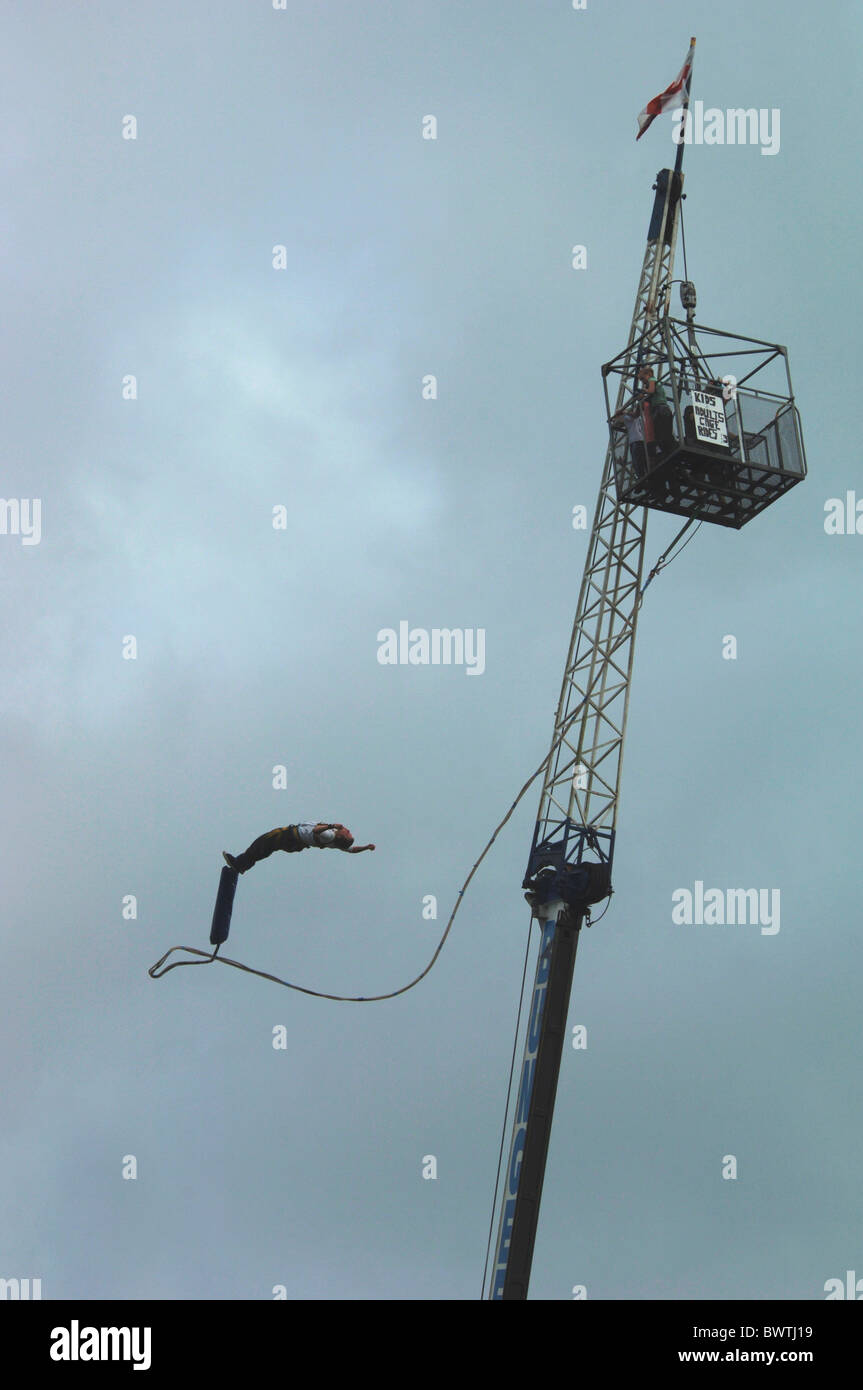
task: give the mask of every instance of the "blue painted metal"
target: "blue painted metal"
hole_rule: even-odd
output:
[[[541,924],[542,932],[534,984],[521,1074],[515,1110],[509,1162],[506,1170],[499,1228],[489,1297],[493,1300],[502,1300],[510,1254],[510,1243],[516,1207],[527,1128],[551,958],[551,950],[556,924],[556,915]]]
[[[509,1163],[506,1172],[500,1222],[489,1296],[493,1300],[525,1299],[527,1294],[557,1088],[578,939],[584,915],[583,909],[560,911],[562,904],[558,902],[544,921],[515,1113]]]
[[[522,886],[532,891],[537,905],[558,899],[571,905],[581,902],[589,905],[605,897],[609,890],[616,830],[578,824],[568,818],[553,819],[546,817],[536,823],[529,859]],[[585,859],[586,852],[596,857],[589,861]]]

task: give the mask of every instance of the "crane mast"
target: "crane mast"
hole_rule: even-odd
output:
[[[525,1299],[527,1295],[577,947],[583,923],[590,925],[592,907],[610,895],[621,768],[642,582],[647,513],[656,510],[688,519],[738,530],[806,478],[806,458],[786,348],[777,344],[695,324],[696,288],[686,279],[680,286],[686,321],[670,316],[671,285],[682,198],[684,130],[681,126],[674,169],[659,171],[627,346],[602,368],[609,441],[528,863],[522,886],[541,933],[502,1191],[488,1298]],[[695,38],[678,79],[639,116],[640,134],[660,110],[681,103],[687,115]],[[636,386],[642,366],[652,378],[647,394]]]
[[[528,865],[523,885],[540,929],[540,943],[502,1195],[489,1294],[492,1300],[526,1299],[579,934],[593,904],[610,895],[617,806],[643,568],[647,507],[621,502],[616,486],[614,448],[607,451]],[[664,351],[682,184],[680,144],[675,170],[661,170],[655,185],[655,197],[627,347],[624,354],[616,409],[621,411],[628,394],[627,383],[647,356]]]

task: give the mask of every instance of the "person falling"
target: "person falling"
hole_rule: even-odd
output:
[[[278,850],[293,853],[312,847],[324,849],[329,847],[353,854],[375,850],[375,844],[356,846],[351,832],[344,826],[338,823],[304,823],[274,829],[258,837],[241,855],[234,856],[223,850],[223,856],[228,866],[239,873],[244,873],[256,863]]]

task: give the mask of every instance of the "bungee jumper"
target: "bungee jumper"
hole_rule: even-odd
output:
[[[293,854],[312,847],[321,849],[332,848],[353,854],[376,849],[374,844],[356,846],[351,832],[343,824],[318,822],[293,825],[276,828],[258,837],[242,854],[235,856],[223,850],[226,867],[222,868],[216,902],[211,925],[210,942],[217,949],[228,937],[238,876],[278,850]]]
[[[245,872],[258,862],[278,850],[288,853],[296,853],[308,848],[315,847],[321,849],[332,848],[353,854],[375,850],[375,844],[356,846],[351,832],[341,823],[319,823],[296,824],[274,829],[258,837],[241,855],[234,856],[223,850],[223,856],[229,868],[241,874]]]
[[[150,978],[157,979],[180,967],[220,963],[308,996],[339,1002],[375,1002],[397,998],[417,986],[430,972],[441,955],[457,914],[475,874],[530,787],[545,771],[554,754],[568,736],[576,720],[587,705],[602,668],[588,683],[582,700],[570,711],[545,757],[523,786],[490,837],[459,890],[444,930],[428,963],[415,977],[396,989],[373,995],[341,995],[307,987],[218,954],[228,935],[238,874],[281,847],[292,853],[307,847],[337,848],[354,853],[375,849],[374,845],[354,846],[352,833],[340,824],[322,823],[283,827],[259,837],[243,855],[234,857],[223,851],[226,864],[221,870],[219,887],[210,933],[211,951],[180,945],[171,946],[148,971]],[[608,651],[609,658],[629,637],[629,628],[624,628]],[[676,541],[668,547],[652,573],[658,573]],[[186,958],[168,962],[175,952],[185,952]]]

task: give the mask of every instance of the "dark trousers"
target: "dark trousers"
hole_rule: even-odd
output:
[[[673,446],[673,419],[672,412],[669,406],[662,404],[658,404],[652,410],[655,438],[661,452],[665,452]]]
[[[635,470],[636,478],[640,480],[645,476],[648,470],[648,457],[646,447],[644,441],[635,441],[630,444],[630,453],[633,466]]]
[[[261,860],[279,849],[289,853],[299,852],[306,848],[300,841],[296,826],[277,828],[260,836],[250,845],[246,851],[235,857],[239,871],[244,872]]]

